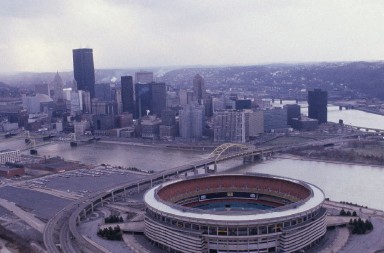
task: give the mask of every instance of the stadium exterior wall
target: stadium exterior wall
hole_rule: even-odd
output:
[[[301,181],[285,178],[262,174],[232,175],[214,175],[177,180],[165,183],[148,190],[144,197],[146,205],[145,234],[154,243],[170,252],[186,252],[190,253],[203,252],[209,253],[232,252],[262,253],[267,252],[299,252],[313,246],[326,232],[326,209],[322,207],[325,198],[323,192],[315,186]],[[256,179],[268,182],[276,182],[296,187],[295,184],[308,190],[309,196],[286,206],[264,210],[217,212],[210,210],[203,210],[185,207],[179,204],[166,201],[159,196],[160,191],[177,183],[181,190],[184,182],[199,186],[199,180],[217,180],[237,182],[230,186],[221,186],[220,191],[234,192],[246,189],[251,194],[265,194],[265,189],[256,189],[255,186],[249,187],[245,185],[240,188],[241,182]],[[197,189],[194,193],[197,197],[211,189]],[[279,192],[280,196],[290,197],[288,192]],[[271,198],[275,197],[277,193],[270,189]],[[177,194],[181,194],[180,190]]]

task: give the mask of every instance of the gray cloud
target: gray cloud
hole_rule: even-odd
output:
[[[384,58],[382,47],[384,40],[384,2],[377,0],[362,1],[358,0],[343,0],[339,1],[327,0],[242,0],[196,0],[192,1],[182,0],[139,0],[135,1],[117,0],[24,0],[0,0],[0,55],[0,71],[14,71],[18,70],[41,71],[70,70],[72,66],[71,49],[81,47],[93,47],[96,68],[137,67],[168,65],[214,64],[232,64],[236,63],[251,64],[270,62],[303,61],[375,60]]]
[[[47,16],[53,16],[60,12],[65,6],[65,1],[55,0],[0,0],[0,16],[6,17],[23,18],[39,18]]]

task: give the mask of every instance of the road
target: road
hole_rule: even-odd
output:
[[[74,193],[70,193],[63,191],[62,191],[55,189],[45,189],[38,186],[31,186],[24,184],[25,185],[22,184],[18,185],[13,187],[15,187],[27,189],[32,191],[36,191],[52,195],[53,196],[65,199],[72,200],[76,200],[82,197],[78,194]]]
[[[59,253],[61,252],[57,246],[55,245],[60,242],[58,241],[60,240],[56,239],[58,230],[63,224],[63,222],[62,218],[63,218],[66,211],[66,208],[57,213],[54,217],[50,219],[46,225],[43,235],[43,237],[44,243],[49,253]],[[61,221],[61,222],[58,221],[62,220]]]
[[[373,209],[360,207],[331,201],[326,201],[324,205],[326,207],[330,210],[332,209],[336,210],[336,212],[342,209],[353,212],[354,211],[363,219],[368,219],[372,222],[374,227],[373,231],[363,235],[350,235],[349,239],[345,246],[338,252],[343,253],[357,252],[372,253],[384,249],[384,211],[380,210]]]
[[[62,251],[66,253],[77,253],[78,251],[74,249],[74,248],[71,242],[72,238],[69,230],[69,226],[68,222],[66,222],[70,215],[70,213],[68,210],[63,217],[64,221],[60,231],[60,237],[59,235],[60,241],[61,242],[67,242],[65,243],[61,243]]]

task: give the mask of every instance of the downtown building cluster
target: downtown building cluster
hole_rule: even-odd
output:
[[[189,80],[191,84],[189,88],[177,88],[170,86],[163,82],[156,82],[154,73],[149,71],[140,71],[130,75],[123,75],[113,82],[96,82],[93,55],[93,50],[88,48],[73,49],[73,81],[65,84],[60,75],[56,73],[51,83],[36,85],[34,94],[23,95],[24,118],[20,117],[13,121],[14,126],[7,124],[4,128],[16,128],[22,126],[30,131],[49,130],[72,132],[79,136],[90,134],[97,136],[105,136],[127,138],[140,138],[169,140],[180,139],[187,141],[212,140],[216,142],[246,142],[266,132],[286,132],[293,128],[300,130],[313,130],[317,128],[319,123],[327,123],[327,92],[319,90],[310,91],[308,96],[309,112],[309,118],[302,116],[300,105],[296,104],[287,105],[275,108],[271,105],[270,101],[256,101],[235,92],[220,92],[207,89],[205,81],[201,75],[197,74]]]

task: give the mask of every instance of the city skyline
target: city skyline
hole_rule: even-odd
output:
[[[0,29],[0,35],[3,39],[0,43],[0,72],[25,71],[37,72],[46,71],[71,71],[70,49],[87,47],[94,48],[95,69],[161,66],[259,64],[277,62],[297,62],[379,60],[384,59],[384,53],[381,49],[384,39],[383,26],[384,18],[381,14],[384,9],[384,3],[375,0],[367,1],[263,1],[194,1],[193,3],[185,1],[104,1],[68,1],[64,2],[41,0],[38,5],[32,1],[15,1],[3,0],[0,15],[0,21],[4,24]]]
[[[258,5],[264,5],[264,13],[242,8],[253,2],[221,0],[223,6],[214,0],[208,2],[196,1],[198,7],[183,0],[157,2],[153,0],[138,2],[119,0],[95,0],[84,16],[98,16],[97,6],[117,5],[130,18],[129,8],[148,11],[132,14],[143,18],[137,22],[144,36],[131,31],[141,46],[125,38],[130,26],[127,22],[120,26],[121,34],[114,29],[96,37],[86,37],[93,31],[74,19],[82,34],[72,40],[88,39],[103,44],[59,47],[49,53],[50,62],[43,51],[30,47],[36,68],[44,67],[39,59],[53,68],[69,59],[72,64],[66,73],[61,69],[50,72],[1,75],[2,61],[7,62],[7,56],[0,58],[0,170],[0,213],[2,237],[0,248],[17,249],[21,252],[182,252],[186,253],[261,252],[384,252],[384,209],[382,179],[384,175],[384,89],[384,62],[339,62],[311,64],[283,64],[234,66],[233,57],[238,56],[258,61],[269,54],[278,54],[287,48],[272,43],[269,48],[279,48],[273,53],[256,40],[242,41],[238,34],[255,30],[254,23],[244,24],[244,31],[233,30],[248,19],[239,14],[255,15],[255,20],[264,19],[272,12],[285,12],[298,6],[310,6],[303,1],[289,0],[280,1],[278,7],[266,4],[266,0],[252,0]],[[181,59],[184,65],[194,61],[217,66],[232,65],[226,67],[106,69],[108,64],[127,64],[168,63]],[[284,57],[293,61],[292,55],[314,57],[302,45],[301,37],[288,30],[290,42],[299,41]],[[110,11],[90,21],[104,29],[109,25],[116,24],[114,12]],[[46,0],[25,0],[26,5],[39,2],[43,8],[31,8],[27,14],[16,8],[17,18],[25,17],[31,12],[42,12],[48,6]],[[63,11],[70,4],[75,12],[83,12],[85,0],[76,5],[70,0],[62,2],[57,1],[55,10]],[[311,39],[321,42],[320,55],[335,44],[329,45],[315,27]],[[350,56],[349,51],[355,44],[340,40],[345,49],[339,55]],[[229,23],[222,41],[213,30]],[[234,8],[226,23],[222,12],[228,5]],[[47,17],[43,26],[34,25],[43,32],[53,21]],[[380,50],[365,42],[361,47],[376,51],[379,58]],[[273,41],[283,33],[279,30],[265,41]],[[193,12],[175,13],[183,8],[190,7]],[[203,20],[192,20],[199,12]],[[74,27],[62,25],[60,32]],[[144,27],[151,24],[157,19],[157,26]],[[193,39],[184,43],[184,35]],[[227,47],[232,42],[240,48]],[[178,25],[172,25],[179,15]],[[251,59],[261,52],[261,58]],[[268,23],[265,29],[274,27]]]

